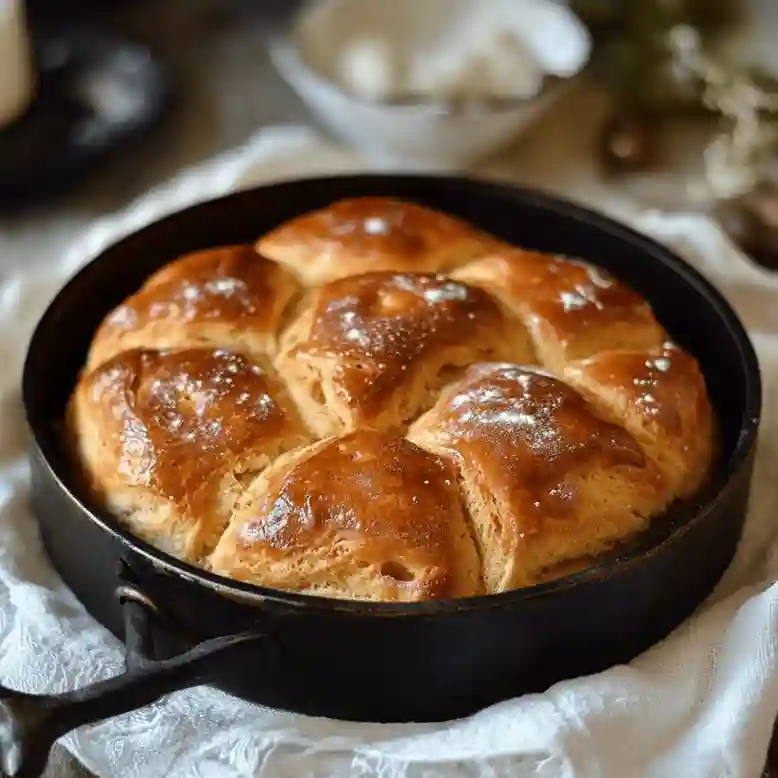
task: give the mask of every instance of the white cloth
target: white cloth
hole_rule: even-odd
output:
[[[410,778],[464,777],[557,778],[758,778],[778,709],[777,608],[778,600],[778,483],[773,472],[778,455],[778,278],[758,269],[731,247],[716,228],[702,217],[651,213],[635,217],[640,228],[670,243],[728,293],[752,332],[765,374],[765,414],[750,514],[739,554],[718,589],[697,614],[662,643],[629,664],[594,676],[560,683],[546,693],[509,701],[458,722],[429,725],[365,725],[296,716],[250,705],[207,687],[179,693],[156,705],[68,736],[64,745],[101,778],[353,777]],[[256,180],[359,167],[359,161],[319,142],[305,129],[265,132],[238,153],[219,159],[150,194],[126,212],[98,224],[60,260],[33,272],[18,267],[0,276],[0,458],[0,682],[33,692],[65,690],[121,671],[122,647],[87,615],[59,581],[44,558],[28,504],[28,472],[24,454],[24,429],[18,391],[21,361],[34,323],[63,279],[117,237],[167,212]]]

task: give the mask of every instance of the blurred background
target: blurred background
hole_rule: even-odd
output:
[[[511,178],[588,200],[595,185],[651,206],[715,210],[731,232],[754,234],[742,226],[778,210],[770,183],[776,152],[778,48],[778,4],[771,0],[512,0],[323,0],[305,3],[291,0],[61,0],[0,0],[0,103],[0,236],[34,262],[65,242],[95,216],[116,211],[181,170],[243,144],[263,128],[305,125],[359,155],[365,167],[468,171]],[[778,253],[777,246],[749,246],[756,253]],[[563,6],[564,16],[549,14],[547,6]]]
[[[772,183],[778,148],[778,4],[772,0],[369,0],[321,0],[304,4],[293,0],[81,0],[0,0],[0,93],[0,239],[7,245],[0,266],[21,253],[31,262],[48,257],[98,215],[116,211],[185,168],[245,143],[264,128],[309,127],[345,152],[358,155],[360,167],[396,170],[425,168],[507,178],[591,201],[593,190],[645,206],[710,211],[760,261],[778,263],[778,196]]]

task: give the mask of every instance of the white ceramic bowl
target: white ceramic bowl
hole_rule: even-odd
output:
[[[549,0],[318,0],[305,6],[294,22],[288,37],[271,42],[271,56],[276,69],[329,131],[369,157],[378,166],[424,169],[460,169],[512,142],[523,129],[565,92],[572,79],[587,64],[592,44],[585,26],[567,9]],[[529,96],[481,103],[457,110],[444,100],[404,102],[381,102],[361,98],[339,84],[333,74],[338,53],[356,39],[396,36],[392,44],[424,50],[427,38],[459,32],[473,15],[487,9],[491,17],[504,12],[498,23],[513,22],[539,70],[538,87]]]

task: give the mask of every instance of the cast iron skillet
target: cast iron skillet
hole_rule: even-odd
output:
[[[62,695],[29,696],[2,689],[3,712],[13,731],[1,744],[3,770],[11,776],[38,776],[52,741],[73,728],[143,706],[176,689],[209,682],[244,698],[287,710],[353,720],[426,721],[456,718],[509,697],[546,688],[556,681],[625,662],[667,634],[693,611],[721,577],[737,546],[746,510],[761,401],[760,374],[752,345],[732,309],[700,275],[667,249],[601,216],[535,192],[457,178],[370,175],[287,182],[236,194],[174,214],[113,245],[72,279],[51,304],[34,333],[24,369],[23,396],[30,429],[33,503],[46,549],[58,571],[92,614],[127,642],[127,672],[122,676]],[[57,427],[95,328],[106,313],[140,285],[150,272],[182,253],[209,246],[251,240],[280,221],[346,196],[387,195],[406,198],[457,214],[507,240],[538,249],[584,257],[612,271],[646,295],[672,336],[699,358],[721,423],[722,455],[711,483],[690,503],[674,509],[629,546],[585,572],[533,588],[463,600],[410,604],[345,602],[261,588],[220,578],[166,556],[124,531],[113,518],[89,506],[71,476]]]

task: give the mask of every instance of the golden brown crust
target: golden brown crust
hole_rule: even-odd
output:
[[[307,311],[288,333],[276,367],[288,380],[309,426],[321,435],[335,434],[363,426],[384,427],[401,425],[431,405],[432,394],[471,362],[486,359],[510,359],[522,362],[534,359],[524,330],[506,317],[494,299],[483,290],[452,281],[443,276],[377,272],[335,281],[317,290]]]
[[[325,208],[303,215],[284,223],[261,238],[256,245],[261,253],[287,266],[306,286],[315,286],[343,277],[372,271],[437,272],[454,267],[495,249],[499,242],[463,220],[411,202],[385,197],[362,197],[338,201]]]
[[[299,290],[299,284],[282,267],[259,255],[249,246],[238,245],[205,250],[189,254],[165,266],[150,277],[141,289],[108,315],[95,336],[88,361],[90,368],[129,348],[177,348],[200,345],[233,348],[257,356],[272,356],[275,350],[276,335],[284,310]]]
[[[253,484],[209,561],[212,571],[266,586],[339,597],[373,600],[415,601],[474,595],[482,592],[477,551],[461,506],[454,467],[392,432],[362,430],[343,437],[321,441],[280,460]]]
[[[264,257],[248,246],[230,246],[188,254],[160,270],[106,319],[94,339],[87,367],[68,405],[68,436],[93,494],[134,532],[169,553],[231,577],[274,587],[354,599],[413,601],[493,592],[535,584],[579,569],[610,546],[639,532],[675,499],[694,495],[709,475],[714,457],[715,419],[696,359],[670,343],[647,302],[615,278],[585,263],[504,246],[459,219],[392,198],[354,198],[287,222],[257,242]]]
[[[511,249],[477,260],[452,274],[452,278],[480,286],[494,294],[523,321],[532,336],[538,356],[545,367],[560,374],[566,362],[585,358],[604,350],[632,348],[639,349],[659,346],[666,337],[645,299],[604,271],[581,261],[516,249]]]
[[[668,341],[659,348],[648,351],[608,351],[567,366],[562,377],[580,391],[604,414],[624,425],[639,442],[661,470],[674,497],[687,497],[696,491],[707,477],[714,455],[714,429],[713,416],[704,379],[696,359]]]
[[[219,350],[186,349],[167,352],[136,350],[123,352],[81,378],[74,394],[70,415],[81,460],[86,465],[95,497],[121,513],[134,531],[152,542],[174,549],[178,555],[193,561],[213,547],[226,523],[242,477],[257,473],[281,452],[309,440],[279,381],[241,355]]]
[[[668,501],[659,473],[631,435],[622,428],[603,419],[576,391],[544,371],[505,364],[473,365],[461,380],[444,389],[436,406],[410,427],[409,438],[428,450],[452,457],[459,463],[470,511],[481,545],[486,585],[492,592],[536,582],[550,565],[601,551],[614,539],[628,536],[644,525],[645,519]]]

